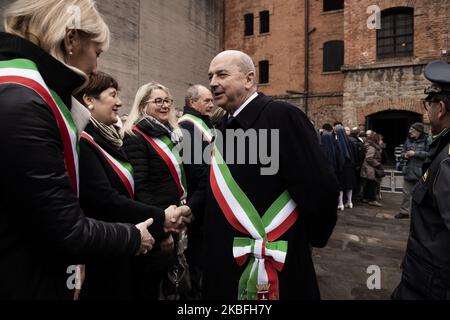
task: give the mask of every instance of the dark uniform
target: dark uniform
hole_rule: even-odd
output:
[[[412,194],[411,227],[406,253],[403,263],[403,272],[401,282],[393,294],[393,299],[450,299],[450,154],[450,127],[435,136],[430,146],[429,156],[423,166],[424,175],[414,189]],[[429,94],[427,100],[431,99],[437,94],[450,96],[450,66],[440,61],[429,64],[425,70],[425,77],[434,84],[426,89],[425,93]],[[446,106],[449,113],[450,106]]]

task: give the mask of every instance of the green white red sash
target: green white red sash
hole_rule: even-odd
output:
[[[125,186],[131,198],[134,199],[134,188],[133,169],[130,163],[122,161],[116,159],[102,148],[97,142],[95,142],[94,138],[84,131],[81,136],[83,138],[89,142],[97,148],[102,154],[113,169],[119,177]]]
[[[233,178],[230,171],[218,149],[214,148],[211,163],[211,170],[210,181],[213,193],[221,209],[229,223],[237,230],[252,237],[250,238],[234,238],[233,254],[237,262],[241,267],[249,258],[249,263],[240,280],[239,285],[238,300],[274,300],[279,298],[279,292],[277,271],[280,272],[283,268],[286,257],[288,245],[287,241],[275,241],[280,237],[298,220],[297,206],[286,190],[261,217],[251,202]]]
[[[179,119],[178,123],[186,122],[190,122],[191,123],[200,131],[207,142],[210,143],[212,142],[214,135],[213,130],[210,129],[202,119],[193,115],[189,114],[185,114]]]
[[[149,142],[164,161],[168,167],[171,174],[178,187],[181,202],[184,202],[187,196],[186,178],[182,161],[178,153],[175,149],[175,146],[169,138],[165,136],[161,136],[160,138],[156,138],[150,137],[143,132],[136,126],[132,129],[140,134]]]
[[[24,59],[16,59],[7,61],[0,61],[0,84],[18,84],[29,88],[37,93],[45,102],[50,108],[56,120],[60,133],[63,144],[63,151],[65,163],[74,190],[77,195],[79,194],[79,171],[78,162],[79,140],[78,131],[68,108],[63,102],[56,92],[48,88],[39,72],[35,63],[30,60]]]

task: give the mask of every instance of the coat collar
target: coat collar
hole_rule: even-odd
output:
[[[70,101],[66,100],[72,95],[74,91],[81,87],[87,80],[81,75],[77,73],[61,62],[31,42],[20,37],[8,33],[0,32],[0,60],[9,60],[21,58],[31,60],[37,65],[39,72],[48,86],[50,88],[56,91],[64,101],[69,109],[70,107]]]
[[[231,123],[227,124],[228,120],[229,114],[225,115],[220,124],[221,129],[233,128],[238,124],[241,129],[247,130],[253,127],[254,124],[268,104],[273,101],[273,99],[261,93],[258,93],[258,96],[249,103],[236,117]]]
[[[203,120],[206,125],[210,128],[214,127],[213,126],[211,122],[210,117],[206,115],[202,115],[200,112],[193,108],[188,106],[185,106],[184,109],[184,114],[189,114],[199,118]]]
[[[443,130],[432,142],[430,146],[430,158],[434,159],[434,157],[438,155],[442,150],[445,147],[450,143],[450,127],[447,127],[449,128]]]
[[[86,126],[85,132],[91,136],[92,136],[95,142],[104,150],[109,154],[115,158],[115,159],[127,162],[129,162],[122,148],[117,149],[113,146],[104,138],[98,133],[94,126],[90,123]]]

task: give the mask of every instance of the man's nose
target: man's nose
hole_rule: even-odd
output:
[[[212,76],[210,80],[210,87],[213,88],[217,87],[217,80],[216,76]]]

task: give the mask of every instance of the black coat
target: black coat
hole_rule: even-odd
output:
[[[149,228],[152,235],[160,235],[163,231],[164,213],[162,209],[132,200],[124,184],[98,148],[85,139],[81,139],[80,146],[80,200],[81,206],[86,216],[109,222],[120,222],[137,224],[150,218],[154,219],[153,225]],[[139,258],[123,258],[93,258],[86,262],[86,278],[82,292],[82,299],[128,299],[133,297],[132,278],[133,277],[129,260]],[[87,125],[85,132],[89,134],[100,147],[116,159],[125,162],[129,162],[122,150],[114,147],[95,130],[91,123]]]
[[[0,285],[0,299],[70,299],[72,294],[67,288],[67,266],[76,264],[93,255],[134,255],[140,246],[140,233],[134,225],[102,223],[85,217],[81,209],[67,172],[63,154],[63,145],[55,118],[47,104],[32,90],[20,84],[0,84],[0,144],[2,151],[0,159],[0,169],[2,173],[0,188],[0,272],[3,276]],[[47,85],[57,92],[67,106],[71,106],[71,93],[85,82],[83,78],[33,44],[16,36],[0,33],[0,61],[18,58],[25,58],[34,61]]]
[[[125,135],[123,149],[134,169],[135,189],[135,199],[147,205],[153,205],[158,207],[164,209],[172,205],[179,205],[180,199],[178,188],[165,162],[149,142],[141,135],[141,134],[137,133],[134,135]],[[162,253],[158,244],[147,256],[137,260],[143,260],[134,266],[133,272],[140,274],[143,281],[136,283],[139,293],[137,299],[156,299],[159,291],[159,282],[168,266],[174,263],[174,255],[167,256]],[[160,137],[168,134],[152,123],[144,119],[136,125],[138,128],[150,137]],[[169,237],[169,234],[165,234],[163,238]],[[149,286],[153,290],[148,290]]]
[[[180,123],[180,128],[184,129],[188,134],[183,136],[183,152],[186,148],[190,148],[190,157],[186,156],[184,165],[186,176],[188,195],[187,199],[191,206],[193,212],[194,220],[189,226],[189,243],[186,255],[188,263],[200,266],[203,260],[202,253],[204,215],[205,207],[205,197],[206,179],[208,166],[204,162],[203,154],[209,144],[200,134],[195,126],[191,122],[185,121]],[[201,118],[208,128],[214,129],[209,117],[188,106],[187,105],[184,109],[184,114],[188,114]],[[196,158],[199,158],[197,152],[201,150],[201,162],[196,164]]]
[[[259,213],[265,212],[280,195],[287,189],[298,205],[300,215],[298,221],[279,239],[290,241],[284,268],[278,275],[280,288],[280,299],[319,299],[320,295],[311,255],[311,246],[321,247],[325,246],[334,228],[337,218],[336,212],[338,193],[337,181],[320,148],[313,126],[302,111],[286,102],[276,102],[260,93],[226,128],[223,123],[219,129],[279,129],[280,136],[279,147],[279,171],[274,175],[260,175],[261,163],[254,165],[229,164],[231,174]],[[204,270],[203,295],[204,299],[237,299],[239,280],[246,265],[239,267],[234,258],[232,250],[234,237],[246,236],[230,226],[215,199],[210,186],[207,192],[205,226],[205,266]]]
[[[134,170],[136,200],[149,205],[153,205],[165,209],[172,205],[179,205],[179,193],[177,185],[173,178],[167,165],[150,143],[140,134],[136,133],[135,135],[125,135],[123,148]],[[145,119],[137,123],[137,127],[149,137],[157,138],[168,134]]]
[[[411,220],[411,227],[405,257],[403,261],[403,271],[400,285],[396,289],[393,295],[395,299],[411,300],[416,299],[436,299],[441,300],[450,298],[450,172],[450,127],[441,136],[431,143],[429,155],[423,166],[424,175],[416,185],[412,193]]]

